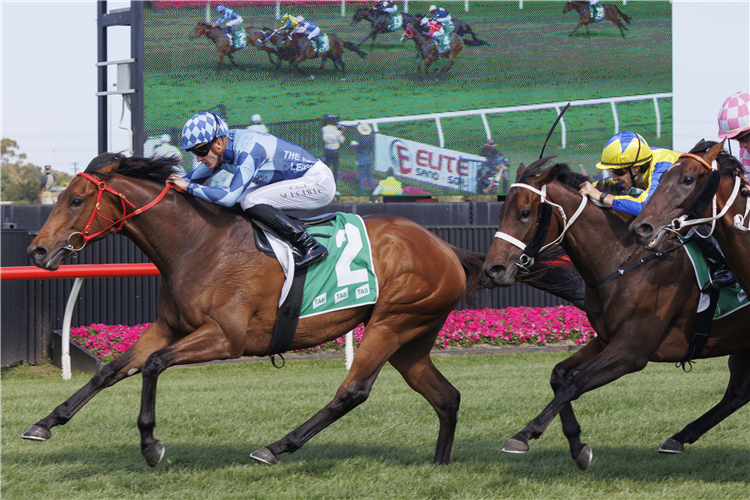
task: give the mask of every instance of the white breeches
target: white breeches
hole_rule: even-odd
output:
[[[332,202],[336,192],[336,185],[332,170],[321,161],[317,161],[301,178],[285,180],[262,186],[248,188],[241,196],[240,203],[243,210],[259,204],[266,204],[279,209],[291,209],[308,210],[322,207]]]

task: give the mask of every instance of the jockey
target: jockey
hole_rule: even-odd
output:
[[[306,35],[306,37],[312,44],[315,51],[319,52],[322,42],[321,38],[325,35],[315,23],[308,21],[302,16],[296,16],[297,27],[292,32]]]
[[[446,33],[451,34],[454,30],[454,26],[451,15],[445,8],[439,7],[432,5],[428,8],[431,15],[431,19],[441,24],[444,29]]]
[[[737,92],[725,100],[720,110],[718,118],[719,132],[718,134],[721,139],[729,139],[731,153],[731,140],[738,141],[740,148],[739,156],[741,161],[746,175],[750,175],[750,93],[744,92]]]
[[[236,28],[243,23],[243,18],[232,10],[220,4],[216,9],[221,15],[213,24],[220,27],[222,23],[225,23],[224,28],[234,41]]]
[[[296,267],[303,267],[324,258],[329,253],[299,225],[283,213],[281,209],[307,210],[323,207],[333,200],[336,189],[332,172],[325,164],[298,145],[270,135],[242,129],[230,130],[225,122],[213,112],[200,112],[189,119],[183,128],[181,149],[193,153],[201,164],[184,176],[173,174],[166,181],[206,201],[228,207],[239,204],[249,217],[264,224],[294,249]],[[224,169],[233,176],[227,188],[209,187],[210,180]]]
[[[423,33],[427,36],[431,38],[438,39],[447,33],[446,32],[441,24],[436,21],[423,17],[420,22],[420,26]]]
[[[595,19],[596,15],[597,7],[599,0],[589,0],[590,14],[592,19]]]
[[[297,27],[298,23],[295,16],[287,13],[280,19],[284,24],[276,30],[277,32],[283,30],[291,30]]]
[[[387,0],[383,1],[377,1],[374,7],[377,11],[382,13],[386,15],[391,19],[398,11],[398,7],[394,1]]]
[[[661,177],[677,160],[682,153],[660,148],[650,148],[643,137],[630,131],[622,131],[610,138],[605,145],[600,162],[595,165],[599,170],[608,170],[613,177],[592,184],[586,180],[580,187],[580,193],[603,205],[631,215],[638,215],[643,207],[656,190]],[[708,259],[711,272],[711,282],[717,285],[732,284],[734,279],[715,240],[709,241],[699,236],[690,240],[697,243],[704,255]],[[607,194],[596,188],[604,189],[618,184],[624,193],[620,195]]]

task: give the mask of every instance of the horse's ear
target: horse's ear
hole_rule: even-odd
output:
[[[98,173],[107,174],[112,174],[116,173],[116,172],[119,167],[119,161],[118,163],[114,163],[106,165],[102,167],[97,170]]]
[[[714,161],[723,148],[724,146],[725,140],[724,140],[711,147],[704,158],[705,161],[710,162]]]
[[[516,182],[519,182],[521,177],[523,173],[526,168],[524,164],[522,163],[521,163],[517,171],[516,180]]]

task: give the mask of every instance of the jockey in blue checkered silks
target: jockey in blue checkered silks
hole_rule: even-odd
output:
[[[243,22],[243,18],[238,14],[229,8],[219,4],[216,9],[221,15],[213,24],[216,26],[220,26],[224,23],[224,28],[230,37],[230,40],[233,46],[238,46],[239,39],[238,34],[245,31],[240,28]]]
[[[333,200],[336,190],[333,174],[325,164],[300,146],[268,134],[245,129],[230,130],[224,120],[212,112],[201,112],[190,118],[183,128],[181,148],[195,155],[200,164],[183,177],[174,173],[167,181],[205,201],[229,207],[239,204],[249,215],[274,231],[294,249],[296,267],[303,267],[324,258],[329,252],[300,226],[279,209],[307,210],[323,207]],[[222,170],[229,172],[232,176],[228,186],[223,188],[209,186],[210,180]]]

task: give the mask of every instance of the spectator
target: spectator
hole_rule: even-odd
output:
[[[323,126],[321,130],[322,138],[324,149],[324,163],[333,171],[334,179],[338,179],[339,159],[339,148],[345,141],[344,134],[338,125],[339,117],[332,115],[325,115],[323,122]]]
[[[40,197],[42,205],[54,205],[55,201],[51,189],[56,181],[56,177],[52,174],[50,165],[46,165],[44,168],[44,173],[41,178],[41,184]]]
[[[251,125],[247,127],[247,129],[261,133],[269,133],[267,127],[263,124],[261,115],[257,114],[253,114],[251,118]]]
[[[485,157],[485,162],[480,168],[477,175],[477,191],[486,194],[490,194],[494,192],[499,185],[501,189],[501,193],[507,193],[509,186],[509,177],[508,168],[509,160],[498,151],[495,142],[489,138],[480,152],[480,156]]]
[[[372,190],[375,184],[375,181],[371,174],[371,170],[374,159],[374,137],[372,134],[372,129],[370,125],[366,123],[359,123],[356,128],[360,136],[358,141],[352,141],[351,145],[357,148],[357,165],[359,173],[359,195],[361,196]]]
[[[153,158],[160,157],[165,158],[174,157],[178,159],[182,163],[183,156],[180,151],[177,147],[171,144],[171,136],[168,134],[163,134],[160,138],[160,144],[154,150],[152,156]]]

